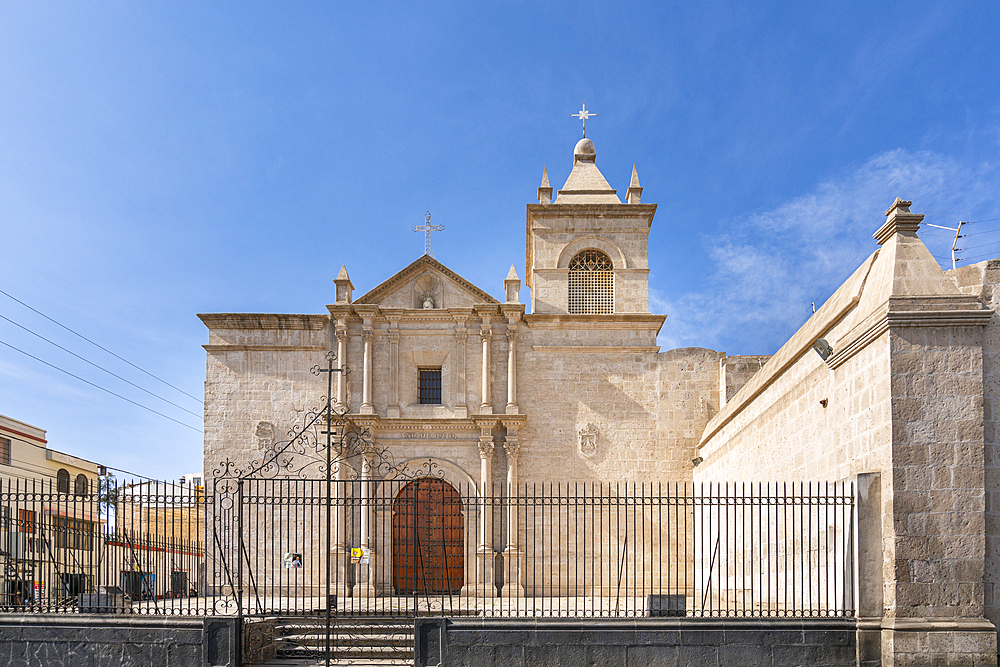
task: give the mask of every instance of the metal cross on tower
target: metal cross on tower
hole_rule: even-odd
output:
[[[599,113],[597,113],[586,110],[585,101],[582,103],[582,107],[581,111],[575,114],[570,114],[570,117],[576,117],[582,120],[583,126],[583,137],[586,138],[586,120],[590,118],[599,116]]]
[[[430,225],[431,215],[428,210],[425,215],[425,224],[418,226],[412,226],[412,232],[425,232],[425,247],[424,254],[433,257],[434,256],[431,250],[431,232],[436,231],[443,231],[446,227],[443,225]]]

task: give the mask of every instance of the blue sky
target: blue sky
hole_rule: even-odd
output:
[[[202,396],[206,332],[196,312],[323,312],[342,262],[362,293],[421,255],[424,238],[409,231],[429,211],[447,230],[434,238],[435,257],[498,298],[511,263],[524,278],[524,205],[534,201],[544,163],[557,189],[569,173],[580,122],[568,117],[583,101],[601,116],[587,123],[603,174],[623,194],[635,162],[647,202],[659,204],[650,239],[651,308],[669,316],[659,338],[664,349],[697,345],[734,353],[773,353],[875,246],[871,236],[895,196],[907,198],[936,225],[1000,218],[1000,69],[996,62],[1000,4],[952,2],[774,3],[357,3],[4,3],[0,17],[0,289],[195,397]],[[75,358],[7,321],[0,319],[0,340],[194,428],[188,428],[114,397],[8,347],[0,346],[0,413],[48,429],[49,446],[144,475],[173,478],[201,467],[200,402],[119,361],[0,293],[0,314],[181,407],[177,408]],[[965,261],[1000,256],[1000,222],[979,222]],[[922,234],[934,254],[947,260],[951,242],[947,231]]]

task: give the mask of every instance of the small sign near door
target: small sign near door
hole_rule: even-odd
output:
[[[351,559],[353,564],[369,564],[370,560],[370,553],[368,548],[362,547],[351,548]]]
[[[289,569],[298,569],[302,568],[302,553],[288,552],[284,554],[283,559],[284,568]]]

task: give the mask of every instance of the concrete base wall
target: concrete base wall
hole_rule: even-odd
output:
[[[0,664],[18,667],[238,667],[238,621],[234,618],[143,617],[116,615],[79,616],[40,614],[0,614]]]
[[[853,619],[735,619],[682,618],[672,619],[515,619],[417,618],[415,638],[415,664],[424,667],[443,665],[450,667],[525,667],[615,665],[625,667],[674,666],[737,667],[791,667],[801,665],[816,667],[853,667],[858,664],[856,641],[857,622]]]

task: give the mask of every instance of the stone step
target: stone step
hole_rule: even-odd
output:
[[[375,647],[400,647],[412,649],[413,643],[413,634],[405,635],[391,634],[369,635],[359,635],[335,634],[331,633],[330,644],[335,647],[341,647],[351,645],[361,645]],[[326,640],[323,633],[299,634],[283,634],[275,638],[276,642],[306,646],[325,647]]]
[[[368,648],[362,647],[357,647],[349,650],[331,650],[331,658],[338,660],[383,660],[406,661],[412,664],[414,657],[412,647],[406,650],[372,647]],[[276,654],[276,659],[301,658],[315,658],[323,655],[322,650],[310,649],[302,647],[279,647]]]
[[[330,658],[336,661],[349,661],[353,664],[389,665],[412,664],[414,634],[412,618],[400,617],[360,616],[362,617],[330,618],[331,647]],[[326,644],[327,618],[320,616],[307,617],[273,617],[274,629],[275,659],[315,659],[324,655]]]

